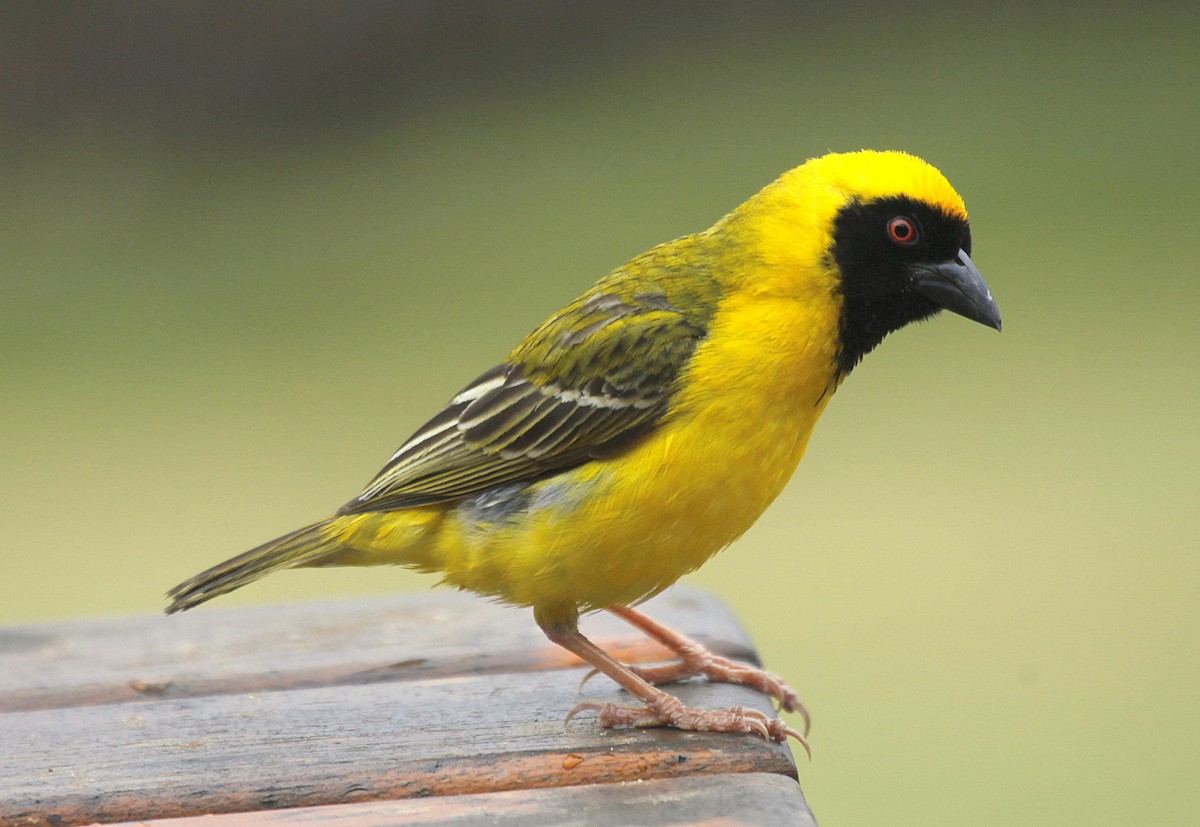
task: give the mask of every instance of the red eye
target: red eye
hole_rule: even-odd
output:
[[[917,241],[918,233],[915,223],[909,218],[902,216],[897,216],[889,220],[887,227],[889,237],[895,242],[902,245],[909,245],[913,244]]]

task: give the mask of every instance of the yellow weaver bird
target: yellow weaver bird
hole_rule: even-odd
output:
[[[691,708],[655,685],[697,676],[754,687],[809,720],[795,694],[772,674],[715,655],[632,608],[695,569],[746,531],[781,491],[802,457],[814,425],[843,379],[888,333],[945,309],[1000,330],[999,310],[970,256],[971,236],[964,202],[940,172],[917,157],[897,152],[864,151],[820,157],[786,173],[705,231],[658,246],[612,272],[530,334],[503,362],[468,385],[402,446],[362,493],[331,516],[217,565],[170,590],[168,613],[185,610],[282,568],[395,564],[441,574],[445,584],[529,608],[546,636],[625,688],[642,707],[584,702],[571,711],[596,710],[601,725],[757,733],[780,742],[803,734],[758,710]],[[679,654],[682,660],[660,668],[623,666],[578,631],[580,613],[608,609]]]

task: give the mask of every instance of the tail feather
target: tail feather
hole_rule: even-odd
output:
[[[170,614],[186,610],[213,598],[239,588],[276,570],[316,564],[321,559],[344,549],[334,533],[327,530],[332,522],[327,520],[300,529],[271,541],[217,565],[177,585],[166,594],[170,602],[165,611]]]

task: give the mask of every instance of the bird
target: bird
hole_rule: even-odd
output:
[[[810,716],[792,689],[770,672],[717,655],[636,608],[742,536],[782,490],[801,460],[816,422],[845,378],[888,334],[945,310],[1000,331],[1000,310],[972,258],[971,230],[965,203],[943,174],[927,162],[905,152],[862,150],[817,156],[780,176],[706,230],[656,246],[612,271],[534,330],[502,362],[467,385],[405,442],[361,493],[330,516],[220,563],[169,590],[167,613],[181,612],[281,569],[392,564],[439,575],[443,584],[528,609],[545,636],[621,686],[637,704],[580,702],[566,716],[595,711],[600,727],[669,727],[683,730],[757,734],[780,744],[794,737],[807,751]],[[680,659],[660,666],[624,665],[579,632],[580,615],[607,610],[673,651]],[[752,687],[803,718],[804,733],[756,709],[689,707],[660,686],[697,677]]]

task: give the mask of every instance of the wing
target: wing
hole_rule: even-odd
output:
[[[618,449],[653,429],[665,412],[679,376],[704,334],[706,320],[672,306],[663,293],[638,293],[628,297],[597,287],[543,324],[504,361],[459,392],[442,411],[412,436],[360,495],[341,509],[342,514],[387,510],[462,498],[500,485],[536,480]]]

